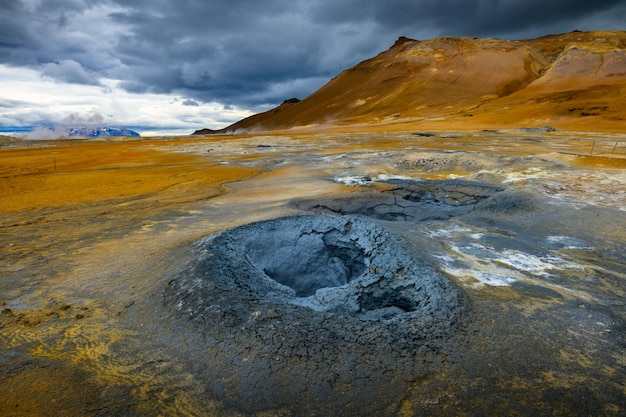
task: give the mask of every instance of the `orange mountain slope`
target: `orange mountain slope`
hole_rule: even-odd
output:
[[[343,72],[302,101],[289,100],[274,109],[245,119],[215,133],[282,130],[288,129],[353,128],[365,130],[375,129],[432,128],[470,128],[535,126],[550,125],[565,129],[622,131],[626,130],[626,31],[607,32],[574,32],[528,40],[513,41],[492,39],[446,37],[422,41],[400,38],[390,49]]]

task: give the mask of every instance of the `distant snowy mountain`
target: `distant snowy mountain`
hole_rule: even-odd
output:
[[[134,131],[124,128],[98,127],[100,128],[86,127],[81,127],[75,128],[71,127],[67,129],[67,136],[74,137],[95,138],[121,136],[138,137],[141,135]]]

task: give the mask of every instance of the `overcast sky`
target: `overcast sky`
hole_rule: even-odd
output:
[[[0,130],[6,131],[94,121],[108,126],[133,128],[145,134],[160,132],[187,133],[202,127],[220,128],[251,114],[277,105],[291,97],[304,98],[341,71],[390,47],[399,36],[422,39],[444,36],[467,36],[521,39],[574,30],[626,30],[626,2],[621,0],[227,0],[0,0]]]

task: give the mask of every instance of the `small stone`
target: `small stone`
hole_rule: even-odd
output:
[[[265,317],[268,319],[275,319],[280,318],[280,315],[275,309],[271,308],[266,312]]]

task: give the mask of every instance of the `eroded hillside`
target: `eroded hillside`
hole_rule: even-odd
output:
[[[616,131],[623,128],[626,103],[626,31],[608,32],[574,32],[528,40],[515,41],[491,39],[445,37],[423,41],[401,38],[388,50],[343,72],[300,102],[289,101],[276,108],[240,121],[218,132],[254,131],[346,127],[368,130],[380,127],[404,129],[414,126],[445,128],[474,128],[553,125],[560,128]]]

